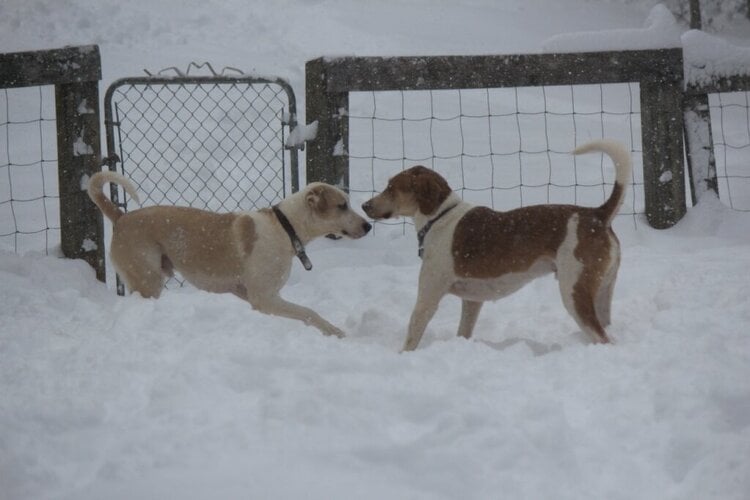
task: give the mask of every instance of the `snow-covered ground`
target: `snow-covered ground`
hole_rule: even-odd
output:
[[[750,491],[750,217],[707,198],[673,229],[655,232],[641,221],[617,225],[624,254],[613,305],[612,346],[588,346],[562,306],[553,277],[540,279],[509,298],[484,307],[472,341],[455,338],[460,302],[446,297],[417,352],[398,354],[415,297],[419,262],[414,234],[387,225],[361,241],[317,241],[307,249],[315,268],[308,274],[296,262],[284,296],[312,306],[349,334],[344,340],[328,338],[298,323],[257,313],[234,297],[184,289],[167,291],[159,300],[115,296],[84,263],[31,253],[21,256],[0,249],[0,500],[212,498],[409,499],[749,499]],[[0,4],[0,53],[96,42],[101,47],[105,87],[117,78],[200,60],[289,79],[299,96],[304,95],[304,61],[322,55],[465,54],[535,52],[551,44],[595,40],[591,36],[552,37],[566,33],[618,30],[613,38],[647,27],[652,1],[523,0],[401,1],[287,0],[278,2],[222,1],[7,0]],[[732,35],[750,34],[741,24]]]

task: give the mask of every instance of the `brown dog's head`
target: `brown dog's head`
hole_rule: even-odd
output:
[[[452,191],[446,180],[437,173],[423,166],[415,166],[400,173],[390,179],[386,188],[383,192],[364,203],[362,207],[366,214],[374,219],[384,219],[401,216],[412,217],[418,212],[427,215],[432,214],[442,204]]]
[[[367,234],[372,227],[366,220],[351,209],[348,197],[342,190],[328,184],[315,182],[307,186],[304,194],[306,203],[315,217],[315,225],[320,227],[316,233],[347,237],[357,239]]]

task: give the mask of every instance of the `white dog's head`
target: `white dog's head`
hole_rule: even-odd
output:
[[[362,217],[352,210],[346,193],[335,187],[325,183],[315,182],[305,187],[303,194],[306,203],[310,209],[313,217],[313,223],[320,228],[320,234],[331,234],[337,236],[345,236],[356,239],[362,237],[368,233],[372,226]]]

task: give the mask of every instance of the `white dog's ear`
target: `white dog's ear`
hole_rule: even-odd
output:
[[[309,207],[314,210],[318,212],[324,212],[327,208],[328,205],[324,187],[320,186],[317,186],[311,189],[310,189],[306,196],[306,201]]]

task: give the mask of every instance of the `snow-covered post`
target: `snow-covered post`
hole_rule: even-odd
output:
[[[686,94],[684,101],[684,120],[687,158],[691,184],[691,192],[693,199],[693,203],[697,203],[706,192],[711,192],[718,196],[718,187],[716,167],[713,145],[708,97],[707,93]]]
[[[706,92],[696,92],[692,93],[688,91],[685,95],[684,102],[684,120],[687,158],[692,202],[696,203],[706,191],[713,191],[718,197],[718,188],[710,118],[710,112],[708,96]],[[690,0],[690,29],[699,31],[702,27],[700,0]],[[690,64],[689,59],[686,64]]]
[[[306,62],[306,116],[310,119],[315,118],[318,122],[316,138],[307,143],[306,175],[308,183],[315,181],[326,182],[348,190],[349,184],[348,149],[349,124],[348,120],[349,98],[348,91],[338,92],[332,91],[328,88],[329,80],[325,61],[320,58]]]
[[[640,85],[644,178],[644,190],[647,221],[653,227],[659,229],[669,228],[678,222],[686,213],[685,189],[683,159],[682,80],[681,76],[671,81],[642,81]]]
[[[708,95],[735,92],[742,92],[750,89],[750,72],[748,68],[750,53],[745,47],[734,46],[725,40],[697,30],[691,30],[682,35],[682,39],[685,62],[684,66],[685,80],[685,129],[694,200],[698,202],[706,193],[719,194]]]
[[[70,55],[76,59],[75,63],[68,61],[59,71],[71,73],[65,82],[55,84],[59,190],[60,204],[61,245],[63,254],[69,258],[80,258],[88,262],[96,271],[98,280],[106,281],[105,271],[102,215],[88,197],[85,190],[90,176],[100,169],[101,148],[98,82],[101,78],[101,67],[99,50],[95,45],[65,49],[78,52]]]

